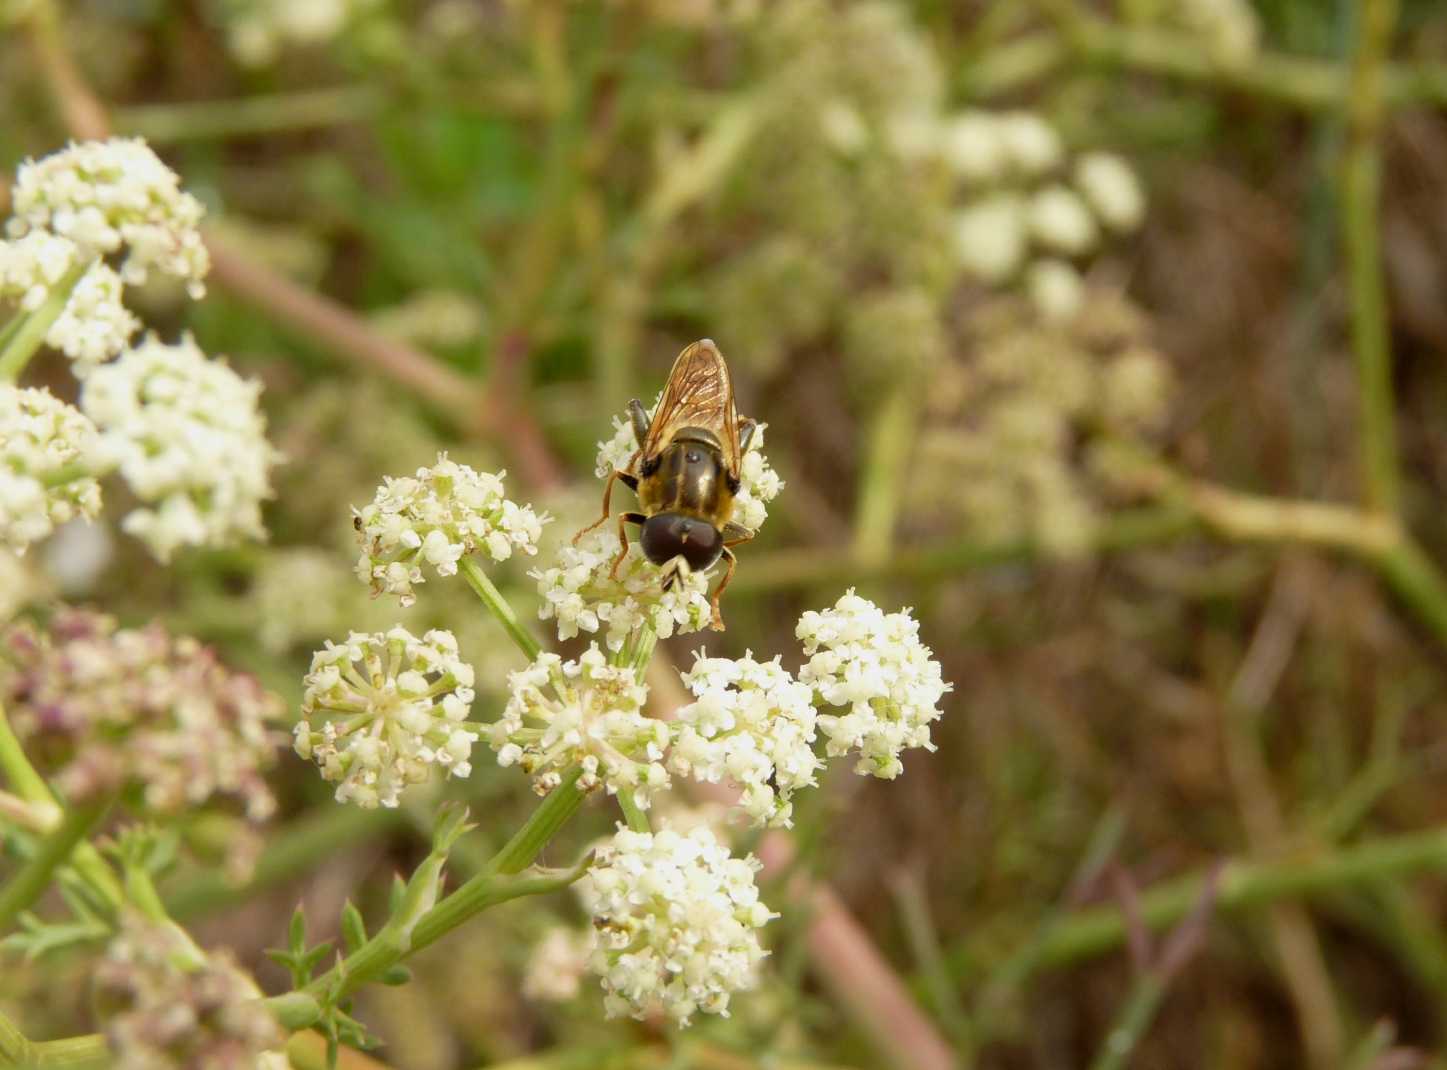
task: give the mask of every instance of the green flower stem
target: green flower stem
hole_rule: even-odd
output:
[[[636,635],[636,646],[633,653],[631,664],[638,680],[642,682],[644,678],[658,641],[657,632],[651,624],[644,624]]]
[[[853,555],[856,562],[879,563],[890,559],[904,479],[904,469],[914,442],[919,420],[919,392],[912,381],[903,381],[878,405],[867,438],[867,450],[861,475],[856,507]]]
[[[1333,892],[1354,885],[1382,882],[1424,871],[1447,872],[1447,827],[1380,839],[1330,852],[1264,863],[1236,862],[1225,866],[1217,884],[1215,909],[1223,913],[1261,907],[1282,900]],[[1027,962],[1009,960],[1016,984],[1041,969],[1066,965],[1116,949],[1126,941],[1127,921],[1117,908],[1097,907],[1068,914],[1043,937]],[[1141,895],[1141,919],[1149,929],[1160,930],[1180,920],[1198,906],[1206,876],[1196,874],[1166,882]],[[953,971],[963,973],[969,956],[958,948],[951,955]]]
[[[30,359],[42,344],[47,333],[62,314],[74,288],[92,265],[91,260],[73,265],[55,285],[41,305],[23,317],[13,333],[9,332],[0,351],[0,382],[15,382]]]
[[[39,1043],[32,1044],[31,1061],[23,1065],[27,1067],[70,1067],[74,1070],[103,1070],[114,1065],[114,1060],[102,1035],[92,1034]]]
[[[624,788],[619,790],[616,796],[619,805],[625,817],[628,826],[632,831],[646,834],[652,831],[650,822],[646,812],[638,806],[631,789]]]
[[[0,703],[0,767],[17,795],[29,802],[50,807],[59,805],[45,782],[32,766],[8,721],[4,707]],[[121,887],[112,870],[94,847],[86,842],[77,842],[74,848],[70,862],[91,888],[113,911],[119,907],[124,897]]]
[[[387,101],[375,86],[359,86],[264,94],[228,100],[191,101],[117,108],[113,121],[118,131],[157,143],[217,140],[365,121],[377,115]]]
[[[1360,402],[1359,429],[1367,504],[1384,515],[1396,515],[1400,502],[1400,477],[1396,434],[1389,331],[1381,248],[1380,211],[1382,171],[1380,137],[1384,107],[1384,68],[1397,14],[1397,0],[1366,0],[1358,6],[1355,53],[1352,65],[1350,91],[1341,102],[1348,132],[1341,176],[1342,239],[1350,288],[1351,330],[1358,374]]]
[[[1120,1070],[1130,1065],[1130,1057],[1155,1018],[1166,991],[1165,985],[1148,973],[1138,978],[1126,1002],[1111,1026],[1099,1051],[1091,1064],[1091,1070]]]
[[[419,919],[405,940],[389,925],[332,969],[312,981],[304,991],[311,996],[334,1003],[415,952],[427,946],[483,910],[509,899],[555,891],[575,882],[587,868],[588,858],[568,870],[535,870],[524,873],[555,834],[579,808],[585,795],[575,786],[582,770],[575,768],[553,789],[518,832],[497,852],[482,871],[455,890]]]
[[[530,660],[535,660],[542,651],[542,647],[521,622],[510,605],[473,557],[465,555],[458,564],[469,584],[484,604],[497,619],[513,640]]]
[[[1341,63],[1263,50],[1238,66],[1216,62],[1195,35],[1149,26],[1123,26],[1075,10],[1068,20],[1057,15],[1057,24],[1071,49],[1083,60],[1101,67],[1122,67],[1194,84],[1210,85],[1314,112],[1340,108],[1353,89],[1348,71]],[[1447,103],[1447,65],[1429,64],[1381,64],[1382,98],[1390,107]],[[1038,70],[1050,70],[1050,55],[1036,63]]]
[[[0,1065],[15,1066],[30,1066],[35,1062],[34,1047],[14,1023],[4,1014],[0,1012]]]
[[[19,872],[0,891],[0,932],[8,930],[21,911],[33,904],[50,884],[57,868],[69,858],[75,848],[104,817],[114,800],[107,798],[75,806],[67,811],[59,827],[40,843],[36,852]]]

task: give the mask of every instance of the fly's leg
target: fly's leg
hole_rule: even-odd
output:
[[[737,562],[736,557],[726,544],[721,555],[727,563],[725,574],[719,585],[710,598],[711,612],[711,629],[717,631],[725,631],[720,606],[720,600],[734,573]]]
[[[635,398],[627,405],[637,445],[642,448],[651,426],[651,421],[649,416],[639,400]]]
[[[636,512],[627,512],[620,514],[618,520],[618,531],[621,547],[612,564],[609,575],[611,579],[617,580],[616,572],[628,553],[630,544],[626,531],[625,525],[631,523],[642,525],[647,519],[646,515]]]
[[[626,471],[615,469],[609,476],[605,484],[602,507],[602,516],[592,524],[576,533],[572,540],[573,545],[577,545],[581,538],[601,525],[609,518],[611,507],[611,495],[615,480],[621,480],[631,489],[636,491],[638,483],[637,477]]]
[[[711,629],[718,631],[725,631],[720,608],[720,600],[735,571],[737,560],[730,547],[749,541],[755,537],[755,532],[737,523],[731,521],[725,524],[721,532],[723,539],[723,548],[721,556],[727,561],[726,571],[722,580],[710,599],[712,612]]]

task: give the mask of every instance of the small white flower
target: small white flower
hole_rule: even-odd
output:
[[[42,230],[75,243],[82,259],[94,259],[124,252],[119,273],[126,284],[144,283],[152,270],[188,281],[192,297],[202,296],[209,258],[198,228],[204,210],[198,200],[180,189],[179,179],[141,139],[114,138],[103,141],[80,142],[39,160],[28,160],[19,168],[12,196],[13,216],[7,228],[17,238]]]
[[[563,661],[557,654],[542,653],[530,667],[509,675],[510,698],[500,719],[487,728],[488,741],[502,766],[517,765],[532,778],[539,793],[545,795],[563,771],[580,764],[585,771],[578,787],[587,791],[601,783],[610,794],[629,789],[640,807],[648,808],[652,792],[668,787],[669,779],[662,762],[669,739],[668,725],[641,712],[649,691],[637,679],[632,667],[611,666],[595,643],[576,661]]]
[[[1002,193],[979,200],[959,211],[954,218],[954,243],[957,260],[966,272],[982,281],[999,283],[1015,273],[1024,259],[1027,246],[1027,220],[1025,202],[1016,194]]]
[[[95,475],[103,466],[98,455],[96,429],[88,418],[42,389],[22,389],[0,384],[0,543],[20,553],[31,543],[47,536],[57,526],[77,517],[93,518],[99,512],[101,497]]]
[[[442,452],[433,466],[418,469],[415,477],[385,478],[372,503],[354,512],[356,533],[363,551],[357,562],[357,576],[370,585],[373,594],[395,593],[404,607],[414,603],[413,585],[424,582],[422,564],[430,565],[439,576],[455,575],[462,556],[480,550],[496,561],[506,560],[516,551],[534,555],[547,515],[538,516],[530,506],[520,506],[504,497],[503,473],[480,472],[452,461]]]
[[[1074,318],[1084,302],[1084,283],[1076,269],[1067,262],[1054,259],[1045,259],[1033,263],[1027,271],[1026,284],[1030,298],[1043,319],[1053,322],[1061,322]]]
[[[294,748],[300,757],[317,762],[324,779],[338,783],[336,801],[353,801],[363,808],[396,807],[403,788],[428,781],[435,767],[451,776],[466,777],[471,773],[470,750],[479,732],[466,718],[474,697],[474,670],[459,657],[456,639],[449,631],[431,630],[420,639],[398,626],[385,633],[352,633],[344,643],[329,642],[313,655],[302,704],[303,719],[295,728]]]
[[[133,510],[121,524],[124,530],[147,543],[158,559],[165,561],[182,545],[227,545],[241,538],[265,538],[259,504],[270,495],[269,468],[281,458],[265,439],[265,421],[259,407],[260,383],[242,379],[222,361],[208,359],[188,334],[176,345],[165,345],[152,335],[113,362],[96,367],[84,384],[80,405],[101,430],[101,449],[140,500],[152,507]]]
[[[824,103],[819,110],[819,120],[821,131],[826,141],[841,154],[849,156],[857,155],[869,142],[869,131],[857,109],[845,99],[835,98]]]
[[[826,751],[830,758],[858,750],[857,772],[891,780],[902,771],[899,753],[910,746],[933,750],[929,725],[941,715],[937,703],[953,688],[942,680],[940,665],[918,638],[918,624],[907,611],[888,614],[850,589],[830,610],[803,613],[796,630],[808,661],[800,670],[799,679],[814,688],[822,703],[845,708],[841,714],[819,714],[818,725],[827,740]]]
[[[595,946],[595,936],[591,930],[553,926],[536,944],[529,958],[522,984],[522,992],[525,997],[538,1002],[564,1002],[577,998]]]
[[[1032,196],[1028,209],[1030,230],[1036,240],[1048,248],[1070,255],[1084,253],[1095,245],[1099,237],[1097,224],[1080,196],[1064,186],[1053,185],[1039,191]]]
[[[578,893],[593,915],[597,941],[590,968],[601,977],[608,1016],[664,1014],[684,1026],[696,1012],[726,1014],[732,993],[754,987],[759,965],[766,954],[757,933],[775,915],[760,901],[754,879],[760,864],[751,857],[734,858],[705,826],[683,835],[668,828],[649,835],[619,828],[612,840],[598,849],[595,863],[578,883]]]
[[[77,282],[61,315],[47,332],[46,343],[72,359],[72,370],[78,379],[85,379],[94,368],[122,352],[141,324],[122,302],[123,284],[120,276],[106,264],[97,263]]]
[[[1133,230],[1140,225],[1145,213],[1145,197],[1138,180],[1129,165],[1119,156],[1104,152],[1095,152],[1080,156],[1074,167],[1074,183],[1105,225],[1114,230],[1124,232]]]
[[[1013,168],[1027,176],[1037,176],[1057,166],[1064,157],[1064,147],[1056,130],[1044,119],[1030,111],[1005,112],[996,117],[998,136],[1003,146],[1003,152]]]
[[[9,241],[0,241],[0,298],[15,301],[23,311],[32,311],[43,303],[50,291],[80,259],[80,252],[74,242],[39,229]]]
[[[676,774],[714,783],[730,781],[742,788],[741,805],[757,824],[787,827],[791,824],[793,791],[816,784],[815,774],[822,764],[811,748],[816,735],[816,716],[811,688],[796,681],[781,665],[779,657],[762,664],[748,655],[738,660],[699,657],[683,679],[697,700],[677,711],[674,745],[669,754],[669,769]]]
[[[1000,123],[994,115],[980,111],[965,111],[947,120],[942,129],[942,155],[954,174],[968,182],[985,183],[997,180],[1010,163]]]

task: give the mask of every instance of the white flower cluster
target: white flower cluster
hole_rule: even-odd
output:
[[[1058,133],[1044,118],[1029,112],[994,112],[970,110],[945,120],[934,149],[961,184],[964,199],[955,217],[955,250],[962,269],[983,282],[1001,285],[1023,274],[1027,291],[1045,319],[1062,320],[1074,316],[1083,298],[1083,283],[1073,261],[1089,256],[1101,243],[1103,232],[1127,233],[1139,227],[1145,212],[1144,194],[1132,170],[1120,157],[1104,152],[1086,153],[1070,162]]]
[[[342,32],[352,17],[360,11],[376,6],[376,0],[238,0],[228,3],[231,16],[227,28],[229,46],[234,56],[245,66],[260,67],[275,63],[284,47],[291,46],[312,46],[325,43]]]
[[[94,517],[100,509],[100,489],[94,477],[99,467],[96,427],[83,415],[42,389],[22,389],[0,384],[0,544],[22,553],[29,544],[49,534],[54,527],[78,516]]]
[[[593,916],[597,942],[591,965],[602,981],[609,1016],[664,1014],[684,1026],[696,1012],[726,1014],[731,994],[754,986],[758,967],[765,955],[757,931],[775,915],[760,901],[754,878],[759,865],[753,858],[733,858],[708,829],[700,827],[685,835],[666,828],[650,835],[621,828],[597,853],[595,863],[579,882],[577,890]]]
[[[47,344],[71,357],[75,374],[83,379],[93,368],[123,350],[141,323],[122,303],[123,280],[110,266],[96,261],[74,285],[62,313],[49,328],[44,339]],[[80,252],[72,241],[37,229],[11,241],[0,241],[0,301],[14,302],[23,313],[37,309],[72,269],[81,265]]]
[[[919,625],[908,612],[884,613],[878,606],[849,590],[831,610],[804,612],[796,631],[808,660],[799,673],[800,681],[812,687],[824,704],[846,708],[842,714],[819,714],[818,726],[827,739],[826,752],[831,758],[858,750],[857,772],[890,779],[902,772],[901,751],[912,746],[933,750],[929,725],[940,716],[939,701],[953,688],[942,680],[940,665],[918,638]]]
[[[94,259],[124,252],[119,274],[127,285],[144,283],[152,270],[187,281],[190,294],[197,299],[204,293],[203,279],[210,262],[198,228],[204,210],[200,202],[180,189],[179,179],[141,139],[116,138],[75,144],[39,160],[28,160],[19,168],[12,196],[13,216],[7,228],[14,239],[35,231],[44,231],[74,243],[81,259]]]
[[[631,539],[629,552],[617,569],[617,579],[610,575],[621,544],[612,522],[590,532],[576,545],[560,546],[556,565],[529,573],[537,582],[540,599],[539,618],[556,620],[559,640],[604,630],[608,648],[619,651],[633,630],[648,623],[661,638],[698,631],[711,621],[708,574],[694,573],[678,579],[667,591],[662,590],[658,568],[648,561],[637,541]],[[733,520],[756,532],[767,518],[767,506],[785,486],[762,452],[764,425],[759,425],[741,460],[740,489],[736,496]],[[600,479],[626,467],[638,447],[630,421],[614,416],[614,435],[598,444],[595,472]]]
[[[363,808],[396,807],[403,788],[428,781],[435,766],[458,778],[470,775],[469,757],[478,732],[466,720],[474,695],[474,670],[459,657],[457,643],[451,632],[432,630],[420,639],[398,626],[385,633],[352,633],[344,643],[331,643],[314,654],[310,673],[306,676],[301,720],[294,729],[296,754],[319,764],[324,780],[338,782],[337,802],[353,801]]]
[[[610,574],[621,545],[616,531],[605,526],[588,533],[576,546],[568,542],[559,547],[554,566],[529,572],[536,581],[540,597],[539,618],[556,620],[558,638],[565,641],[582,633],[604,631],[607,647],[620,651],[628,637],[646,622],[663,638],[700,630],[710,622],[707,573],[697,572],[677,579],[667,592],[662,589],[658,568],[648,561],[637,540],[631,540],[628,554],[620,564],[614,579]]]
[[[242,379],[222,361],[208,359],[188,335],[176,345],[167,345],[152,336],[114,362],[98,367],[85,382],[80,404],[101,431],[101,448],[140,500],[154,507],[135,510],[123,520],[123,529],[146,542],[158,559],[166,561],[180,545],[225,545],[239,538],[265,538],[259,503],[271,495],[268,469],[281,458],[265,439],[265,421],[259,407],[260,383]]]
[[[415,477],[385,478],[372,503],[354,512],[354,525],[363,550],[357,562],[357,576],[370,585],[373,594],[394,593],[405,608],[415,602],[414,585],[424,582],[421,563],[431,564],[439,576],[455,575],[461,557],[481,549],[496,562],[506,560],[516,551],[534,555],[547,515],[538,516],[530,506],[519,506],[504,496],[503,473],[492,475],[452,461],[442,452],[434,466],[418,468]]]
[[[794,680],[777,659],[760,663],[748,655],[739,660],[699,657],[683,679],[697,700],[679,709],[668,764],[672,773],[715,783],[729,780],[742,788],[740,805],[757,824],[787,827],[791,824],[793,792],[816,783],[815,774],[822,764],[811,747],[816,735],[816,715],[811,688]]]
[[[579,764],[585,770],[579,788],[587,791],[602,783],[610,794],[630,790],[640,808],[648,808],[652,792],[668,787],[669,779],[661,760],[669,739],[668,725],[641,712],[649,690],[639,682],[632,668],[610,665],[595,643],[577,660],[564,662],[557,654],[542,653],[529,668],[509,674],[510,698],[500,719],[488,727],[488,739],[502,766],[517,765],[532,778],[539,793],[544,795],[559,783],[561,772]]]

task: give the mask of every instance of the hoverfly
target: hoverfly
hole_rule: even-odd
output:
[[[705,338],[686,347],[677,357],[652,418],[637,398],[628,407],[638,447],[625,468],[612,471],[605,486],[602,518],[574,536],[574,543],[609,519],[613,483],[620,480],[637,493],[641,511],[620,513],[617,525],[622,546],[609,573],[614,578],[629,549],[626,524],[640,524],[644,555],[662,570],[662,585],[665,592],[679,579],[709,568],[722,557],[728,562],[724,577],[710,598],[713,630],[724,630],[719,601],[737,566],[731,547],[753,538],[754,532],[730,520],[740,485],[741,458],[757,427],[755,420],[738,418],[729,373],[721,353],[712,341]]]

